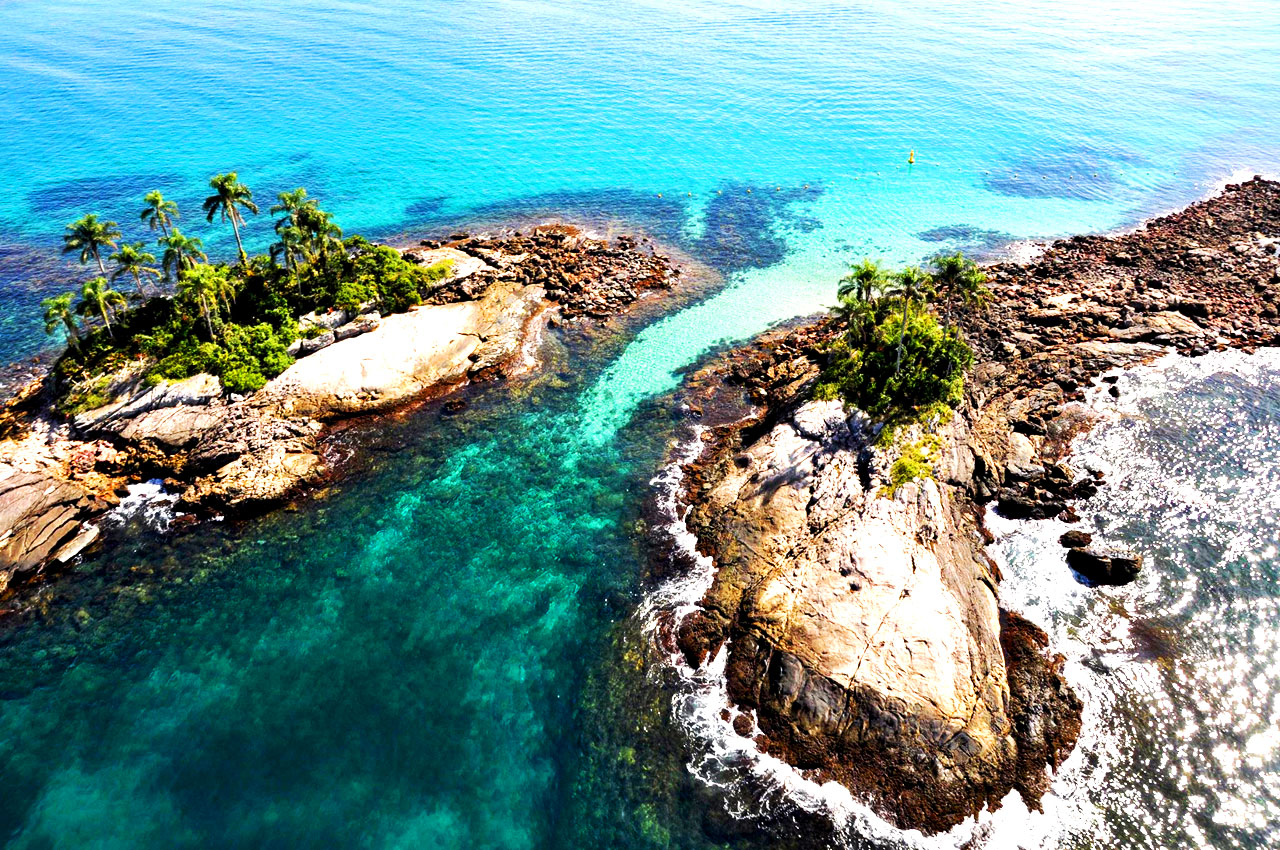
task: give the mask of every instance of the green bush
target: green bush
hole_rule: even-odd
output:
[[[933,476],[933,462],[942,443],[936,435],[929,435],[917,442],[905,446],[900,455],[890,467],[890,489],[894,490],[908,482]]]
[[[110,381],[109,376],[103,375],[91,381],[86,382],[75,387],[63,397],[57,405],[57,409],[65,415],[71,416],[101,407],[111,402],[112,398],[108,390]]]
[[[828,352],[828,362],[815,389],[816,398],[841,399],[890,425],[917,420],[925,413],[936,411],[939,405],[952,408],[962,400],[964,373],[972,363],[973,352],[956,331],[943,328],[931,313],[921,311],[911,314],[904,339],[901,365],[897,363],[897,352],[902,323],[900,311],[895,310],[879,317],[869,330],[848,331],[834,342]]]
[[[332,308],[352,310],[369,301],[375,301],[383,314],[402,312],[421,303],[424,297],[449,273],[449,263],[440,263],[427,269],[403,259],[398,251],[386,246],[373,244],[358,235],[343,242],[343,251],[335,253],[315,270],[317,297],[315,308],[321,310]]]
[[[248,394],[262,388],[266,382],[288,368],[292,361],[285,344],[270,325],[261,323],[250,327],[230,326],[225,333],[217,372],[225,389],[230,392]]]
[[[203,372],[217,372],[222,358],[221,351],[217,345],[207,342],[202,343],[191,337],[187,337],[180,344],[178,348],[158,362],[149,372],[148,377],[154,376],[164,380],[181,380]]]
[[[350,312],[356,312],[361,305],[369,301],[376,300],[377,292],[366,277],[362,277],[352,280],[343,280],[338,286],[333,306],[338,309]]]

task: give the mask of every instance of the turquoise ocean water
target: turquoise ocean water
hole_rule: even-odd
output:
[[[297,511],[165,536],[135,520],[34,613],[0,625],[0,833],[12,846],[689,847],[745,841],[705,783],[690,774],[661,680],[647,668],[633,615],[644,594],[637,522],[673,430],[667,408],[650,400],[676,385],[676,372],[715,346],[825,305],[843,265],[866,254],[906,263],[946,247],[996,253],[1017,240],[1123,227],[1201,197],[1234,174],[1280,173],[1280,12],[1272,2],[763,3],[571,2],[175,3],[65,1],[0,4],[0,166],[0,360],[24,358],[47,346],[34,306],[80,272],[57,257],[61,226],[84,212],[100,212],[143,239],[136,212],[142,193],[157,187],[183,205],[182,227],[204,237],[213,256],[231,256],[230,234],[196,219],[205,179],[234,168],[262,199],[303,184],[352,231],[388,238],[530,217],[568,216],[614,232],[645,230],[722,272],[726,287],[705,301],[595,340],[571,340],[539,379],[480,393],[466,415],[440,421],[431,408],[388,429],[351,480]],[[1135,770],[1091,775],[1122,790],[1088,802],[1100,811],[1161,805]],[[808,830],[803,815],[785,808],[763,830],[778,843]],[[1211,846],[1264,846],[1274,832],[1199,832]],[[1163,847],[1169,837],[1139,818],[1127,836]],[[251,218],[249,244],[264,248],[269,225]],[[1158,737],[1132,745],[1159,754]]]

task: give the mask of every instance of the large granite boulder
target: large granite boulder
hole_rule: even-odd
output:
[[[901,825],[939,831],[1000,800],[1014,787],[1029,791],[1042,785],[1044,772],[1066,754],[1023,739],[1012,710],[1016,702],[1002,638],[995,566],[985,554],[971,513],[963,509],[950,488],[931,479],[908,483],[890,495],[880,488],[861,420],[847,418],[837,402],[810,402],[743,449],[721,459],[696,500],[690,519],[702,547],[713,555],[718,571],[712,587],[682,640],[687,655],[706,658],[726,645],[729,695],[740,708],[754,711],[769,751],[802,768],[818,769],[844,783]],[[1053,703],[1054,697],[1018,692],[1017,704]],[[1040,760],[1021,770],[1023,750],[1040,752]],[[1037,646],[1019,656],[1049,666]]]
[[[286,414],[325,417],[385,409],[415,397],[432,388],[455,385],[517,357],[531,320],[542,307],[545,292],[541,287],[504,283],[492,285],[479,300],[418,307],[405,313],[386,316],[371,331],[338,342],[299,360],[268,384],[260,393],[263,399],[278,401]]]

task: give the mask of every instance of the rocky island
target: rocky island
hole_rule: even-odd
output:
[[[954,411],[886,424],[822,390],[856,329],[857,309],[777,330],[715,359],[686,380],[681,398],[703,429],[704,451],[685,468],[686,523],[716,567],[711,587],[695,609],[660,634],[695,669],[723,652],[735,729],[762,749],[819,778],[835,778],[899,826],[939,832],[1000,803],[1013,788],[1034,808],[1079,735],[1081,706],[1042,630],[1000,605],[1000,570],[984,550],[986,505],[1014,518],[1076,518],[1070,503],[1106,485],[1099,476],[1064,464],[1072,438],[1091,423],[1083,393],[1115,370],[1167,355],[1280,344],[1280,184],[1256,178],[1128,234],[1057,241],[1030,263],[987,266],[984,298],[946,305],[973,353]],[[1064,535],[1072,566],[1091,584],[1131,579],[1141,559],[1106,551],[1082,531]],[[909,304],[910,292],[900,284],[893,297]]]
[[[50,330],[67,329],[69,347],[50,374],[22,388],[0,413],[0,591],[74,558],[98,538],[94,519],[119,501],[131,483],[160,477],[188,510],[241,512],[275,504],[332,470],[325,451],[331,425],[340,419],[382,412],[451,392],[469,383],[510,376],[532,365],[541,329],[549,323],[610,317],[652,292],[671,289],[683,271],[645,239],[594,239],[574,226],[552,224],[476,237],[464,233],[399,249],[372,245],[357,237],[342,241],[326,215],[300,190],[280,194],[279,242],[270,259],[242,256],[239,268],[198,263],[199,240],[185,240],[166,218],[163,198],[148,207],[167,231],[161,242],[182,246],[165,251],[179,281],[176,295],[148,297],[130,311],[100,277],[86,285],[80,313],[103,313],[100,325],[78,324],[56,298],[45,302]],[[109,229],[81,238],[85,219],[69,228],[83,259],[95,259],[112,239]],[[157,351],[149,345],[163,334],[189,338]],[[119,253],[121,269],[149,269]],[[294,319],[287,310],[299,304],[316,308]],[[214,195],[210,209],[226,206]]]

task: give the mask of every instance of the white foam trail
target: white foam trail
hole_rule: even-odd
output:
[[[650,483],[657,489],[656,503],[666,522],[661,528],[693,566],[685,572],[665,581],[646,598],[639,613],[650,641],[662,655],[665,668],[674,672],[677,683],[672,705],[674,718],[688,739],[693,754],[687,768],[698,778],[723,792],[729,813],[744,820],[764,820],[782,803],[829,817],[847,846],[869,840],[882,846],[934,850],[976,847],[1004,850],[1057,847],[1065,833],[1064,824],[1080,824],[1083,813],[1065,794],[1048,794],[1042,801],[1045,812],[1030,812],[1015,791],[1009,793],[996,813],[986,811],[943,834],[927,836],[916,830],[900,830],[880,817],[837,782],[816,782],[780,759],[760,751],[753,739],[737,734],[732,723],[738,712],[729,703],[725,670],[727,647],[697,669],[690,667],[678,649],[663,649],[658,635],[663,621],[677,625],[694,610],[714,581],[715,569],[712,559],[697,552],[697,538],[685,522],[688,511],[679,505],[685,477],[684,467],[702,454],[704,428],[696,425],[692,437],[672,448],[672,459]],[[1054,783],[1055,790],[1070,778],[1070,760]]]

